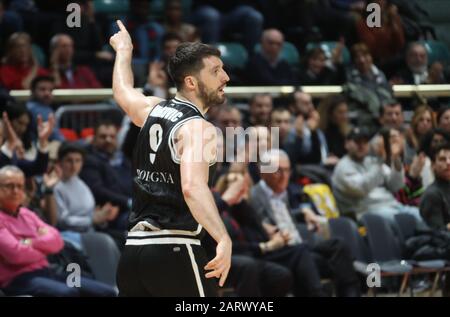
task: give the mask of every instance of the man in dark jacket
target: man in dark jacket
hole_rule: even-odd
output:
[[[131,165],[129,161],[125,158],[122,152],[117,151],[117,128],[112,122],[104,121],[97,125],[92,143],[87,149],[88,154],[82,169],[80,176],[89,187],[93,193],[97,204],[104,204],[108,202],[120,208],[120,214],[113,226],[123,230],[126,226],[127,211],[129,211],[131,204],[132,174]]]

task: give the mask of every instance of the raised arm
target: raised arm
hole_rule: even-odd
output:
[[[162,100],[162,99],[155,97],[147,97],[134,89],[134,80],[131,65],[133,48],[131,38],[125,27],[119,19],[117,22],[120,30],[110,38],[110,43],[116,52],[116,56],[113,73],[113,81],[112,85],[114,98],[122,109],[124,110],[136,126],[142,127],[144,124],[146,119],[152,108]]]
[[[215,131],[211,124],[203,120],[198,119],[194,119],[189,121],[180,128],[177,134],[177,139],[180,140],[177,144],[181,158],[180,169],[183,195],[190,210],[196,221],[202,225],[218,244],[216,250],[216,257],[206,265],[205,270],[213,270],[205,275],[208,278],[215,277],[220,278],[219,285],[223,286],[228,274],[230,268],[232,244],[230,238],[219,214],[212,194],[208,187],[209,167],[209,163],[215,159],[216,141]]]

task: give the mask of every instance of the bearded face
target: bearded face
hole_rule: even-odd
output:
[[[198,89],[198,95],[197,97],[204,102],[202,103],[208,107],[213,107],[218,106],[224,103],[226,99],[225,95],[223,91],[224,85],[214,89],[210,88],[208,88],[204,82],[200,80],[198,82],[199,91]]]

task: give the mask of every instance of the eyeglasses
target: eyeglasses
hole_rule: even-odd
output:
[[[23,191],[24,189],[24,185],[22,184],[7,183],[5,184],[0,184],[0,187],[6,188],[7,190],[12,191],[16,188],[20,191]]]

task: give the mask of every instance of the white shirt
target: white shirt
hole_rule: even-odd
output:
[[[277,226],[280,230],[289,232],[291,239],[288,244],[290,245],[294,245],[302,243],[302,239],[287,207],[285,201],[287,197],[287,190],[279,194],[274,193],[272,189],[266,184],[264,180],[261,180],[261,186],[264,191],[267,195],[269,199],[274,215],[275,221]]]

